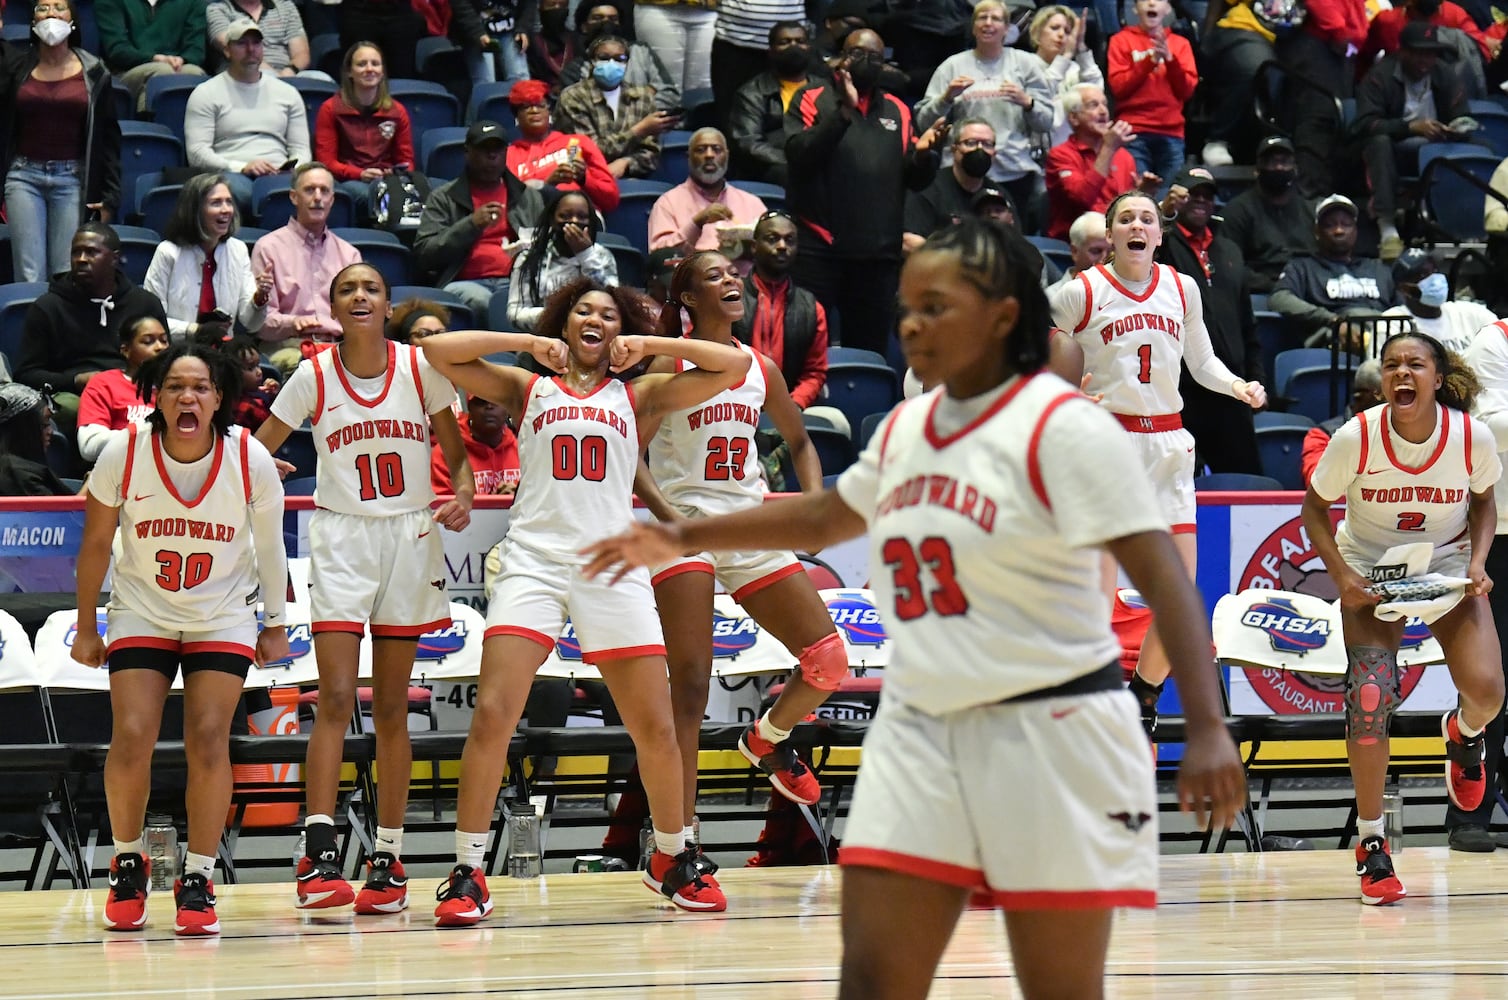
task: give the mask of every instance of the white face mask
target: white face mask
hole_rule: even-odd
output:
[[[33,25],[33,31],[40,41],[46,45],[53,46],[63,43],[69,38],[73,27],[70,23],[59,18],[49,17]]]

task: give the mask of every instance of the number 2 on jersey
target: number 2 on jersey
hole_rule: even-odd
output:
[[[1140,383],[1147,384],[1151,382],[1152,358],[1152,344],[1144,344],[1137,348],[1137,355],[1139,359],[1139,367],[1138,378]]]
[[[171,550],[158,550],[155,557],[159,567],[159,572],[155,579],[162,589],[172,592],[194,588],[204,582],[211,573],[213,557],[208,553],[191,553],[187,555]]]
[[[882,546],[882,558],[894,571],[895,605],[897,617],[903,621],[922,617],[929,609],[940,617],[967,614],[969,604],[956,579],[954,558],[950,543],[945,539],[933,536],[924,539],[914,549],[907,538],[890,538]],[[923,566],[936,585],[929,595],[925,593],[922,578]]]
[[[382,453],[374,456],[364,454],[356,456],[355,463],[359,481],[359,498],[364,501],[375,500],[379,495],[390,498],[402,495],[404,491],[404,478],[401,457],[396,453]]]
[[[704,477],[706,481],[742,481],[745,475],[746,465],[750,452],[748,438],[715,437],[708,440],[708,452],[705,464]]]
[[[1424,531],[1426,515],[1422,512],[1416,511],[1407,511],[1398,513],[1397,520],[1397,531]]]

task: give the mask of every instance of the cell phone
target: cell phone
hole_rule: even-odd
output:
[[[296,167],[298,162],[296,159],[289,159],[278,168],[280,172],[290,171]]]
[[[672,107],[660,109],[665,113],[673,117],[681,118],[687,114],[687,109],[683,106]]]

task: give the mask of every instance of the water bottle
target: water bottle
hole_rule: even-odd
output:
[[[296,877],[302,860],[306,855],[307,851],[307,834],[306,830],[300,830],[292,856],[292,864]]]
[[[651,857],[656,851],[655,833],[651,819],[646,819],[641,830],[639,845],[639,870],[648,870]]]
[[[1390,854],[1395,857],[1404,849],[1403,798],[1400,792],[1394,791],[1385,794],[1383,800],[1383,815],[1387,845]]]
[[[508,815],[509,842],[507,863],[509,876],[515,878],[539,878],[542,874],[542,866],[539,819],[534,804],[527,801],[509,802]]]
[[[166,891],[171,889],[178,874],[179,854],[176,828],[170,817],[155,814],[148,816],[144,836],[147,853],[150,863],[150,886],[152,891]]]

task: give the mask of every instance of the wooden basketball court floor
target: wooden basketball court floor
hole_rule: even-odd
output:
[[[283,884],[244,884],[220,889],[221,938],[176,940],[168,894],[152,897],[150,927],[139,934],[107,933],[98,925],[104,890],[0,893],[0,998],[126,998],[567,997],[573,1000],[738,1000],[760,996],[805,1000],[836,995],[840,871],[832,868],[723,869],[731,909],[719,915],[681,913],[660,902],[630,874],[551,875],[532,881],[489,879],[497,911],[478,927],[440,931],[431,925],[433,879],[413,878],[411,910],[401,915],[355,919],[348,911],[322,915],[295,912]],[[1410,998],[1484,1000],[1508,997],[1508,855],[1454,855],[1444,847],[1407,848],[1397,861],[1411,897],[1394,907],[1361,907],[1348,851],[1164,856],[1160,907],[1118,916],[1106,992],[1119,998]],[[931,995],[947,999],[1016,996],[999,914],[978,910],[964,914]]]

